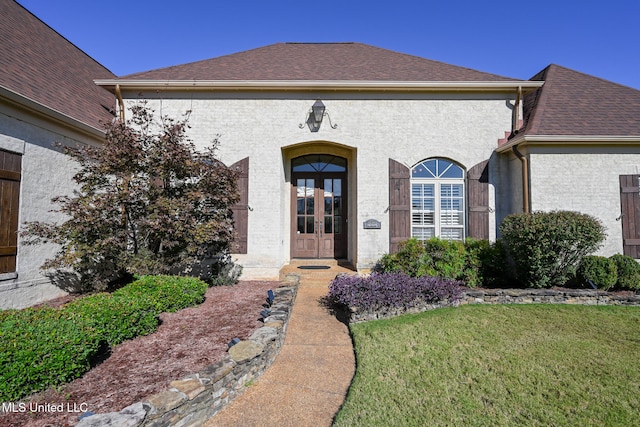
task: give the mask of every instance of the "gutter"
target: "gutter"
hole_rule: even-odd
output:
[[[104,140],[105,132],[102,130],[89,125],[57,110],[51,108],[30,98],[23,96],[0,85],[0,100],[6,100],[8,104],[27,112],[41,117],[47,120],[72,129],[86,136],[96,139]]]
[[[532,144],[539,145],[596,145],[605,143],[609,144],[630,145],[640,144],[640,135],[518,135],[496,149],[497,152],[505,152],[510,149],[515,145],[519,146]]]
[[[93,82],[114,92],[117,87],[127,90],[155,89],[176,90],[240,90],[253,91],[257,90],[274,91],[300,90],[304,91],[319,90],[346,91],[393,91],[397,92],[414,91],[463,91],[486,92],[511,92],[524,89],[535,90],[545,83],[541,81],[437,81],[430,82],[420,81],[360,81],[326,80],[186,80],[100,79]]]

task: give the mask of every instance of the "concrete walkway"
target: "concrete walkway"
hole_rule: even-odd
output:
[[[284,344],[272,366],[238,398],[204,424],[206,427],[223,426],[261,426],[269,425],[302,427],[307,426],[319,427],[329,426],[343,402],[355,372],[355,359],[351,340],[347,326],[339,321],[320,304],[320,299],[327,294],[329,282],[340,272],[354,273],[349,269],[339,266],[333,260],[308,261],[295,261],[283,269],[280,275],[299,274],[301,278],[296,300],[291,315]],[[301,270],[298,265],[331,265],[330,270]]]

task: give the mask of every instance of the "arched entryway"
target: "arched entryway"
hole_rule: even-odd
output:
[[[292,203],[291,244],[293,258],[333,258],[340,259],[347,258],[348,240],[348,182],[347,159],[336,155],[326,154],[309,154],[293,158],[291,162],[292,192],[291,199]]]

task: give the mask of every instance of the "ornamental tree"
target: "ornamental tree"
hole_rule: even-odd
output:
[[[73,178],[78,187],[72,196],[58,196],[52,200],[69,219],[59,224],[35,222],[27,223],[23,234],[28,244],[51,242],[59,244],[59,250],[41,268],[54,272],[58,284],[71,275],[80,279],[80,291],[100,289],[134,274],[157,274],[193,272],[196,265],[200,276],[208,276],[206,265],[215,269],[221,260],[229,260],[228,253],[234,234],[230,207],[239,200],[236,183],[238,174],[216,158],[217,138],[204,150],[198,151],[186,135],[188,127],[188,112],[181,120],[164,116],[156,121],[153,111],[144,102],[131,108],[132,117],[125,122],[115,120],[107,126],[105,144],[101,146],[63,147],[65,151],[79,163],[79,169]],[[61,285],[76,290],[77,285]]]

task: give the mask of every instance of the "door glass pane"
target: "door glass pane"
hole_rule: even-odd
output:
[[[330,234],[333,232],[332,228],[333,217],[331,216],[325,216],[324,219],[324,233],[326,234]]]
[[[333,201],[334,203],[334,211],[335,215],[342,215],[342,197],[338,196],[336,196]]]
[[[309,215],[314,215],[314,201],[315,201],[313,197],[310,197],[306,199],[306,214]]]
[[[332,201],[333,201],[331,197],[325,197],[324,200],[324,211],[325,215],[331,215],[332,213],[332,209],[333,205]]]
[[[334,218],[334,234],[342,234],[342,217],[336,215]]]
[[[312,234],[315,232],[314,225],[314,217],[312,216],[306,216],[306,233],[308,234]]]
[[[303,179],[297,179],[296,185],[297,191],[297,196],[300,197],[304,197],[306,193],[305,187],[306,189],[305,180]]]
[[[297,232],[303,234],[305,233],[305,217],[303,216],[298,216],[297,219]]]
[[[307,197],[313,197],[314,193],[315,183],[314,184],[314,179],[308,179],[306,180],[305,195]]]
[[[333,188],[334,196],[342,196],[341,189],[342,180],[340,179],[334,179],[333,182]]]
[[[324,179],[324,191],[325,196],[329,196],[332,195],[333,189],[333,180],[331,179]]]
[[[297,214],[299,215],[304,214],[305,199],[301,197],[298,197],[297,200]]]

